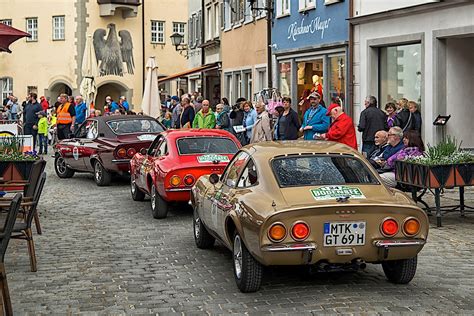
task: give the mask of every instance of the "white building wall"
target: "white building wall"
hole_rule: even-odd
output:
[[[376,60],[375,51],[369,48],[369,41],[394,38],[400,39],[421,35],[422,39],[422,67],[423,71],[421,84],[422,96],[423,135],[425,142],[434,144],[436,133],[432,123],[439,113],[433,113],[434,95],[438,87],[434,84],[439,81],[433,77],[433,68],[436,67],[433,52],[434,48],[433,31],[470,26],[474,23],[474,4],[458,6],[412,15],[355,25],[354,30],[354,58],[353,62],[354,74],[354,120],[358,123],[360,113],[363,109],[364,98],[368,95],[378,95],[372,88],[378,80],[377,73],[368,73],[376,67]],[[473,84],[464,75],[462,79],[464,86]],[[472,110],[468,112],[470,123],[474,120]],[[472,145],[467,144],[467,138],[462,146],[474,147],[474,140]],[[471,123],[465,127],[472,131]],[[447,94],[454,95],[453,91],[447,90]],[[393,45],[398,45],[394,39]],[[450,126],[456,126],[449,121]],[[466,90],[474,90],[470,88]]]
[[[359,16],[372,14],[381,12],[394,10],[402,8],[411,7],[428,3],[441,2],[438,0],[354,0],[354,16]]]

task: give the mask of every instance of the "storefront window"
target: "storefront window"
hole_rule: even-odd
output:
[[[333,56],[329,58],[329,99],[331,102],[337,98],[338,98],[342,101],[342,105],[345,106],[345,69],[346,59],[345,55],[339,55],[337,56]]]
[[[291,63],[289,62],[283,62],[279,64],[280,77],[280,81],[279,88],[281,94],[285,96],[291,96]]]
[[[380,52],[379,56],[380,66],[379,82],[380,88],[380,103],[382,108],[388,101],[394,100],[396,101],[402,98],[421,103],[421,82],[422,78],[421,67],[421,44],[413,44],[411,45],[393,46],[380,48]]]
[[[298,67],[297,74],[297,85],[298,107],[298,115],[303,116],[305,111],[310,107],[309,101],[307,99],[308,95],[312,92],[317,91],[324,99],[323,92],[323,59],[318,59],[302,62],[298,62],[297,67]]]

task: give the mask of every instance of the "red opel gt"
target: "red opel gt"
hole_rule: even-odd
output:
[[[139,150],[148,148],[157,135],[166,129],[156,119],[147,116],[125,115],[117,115],[115,116],[105,116],[89,118],[80,126],[71,139],[62,140],[54,146],[55,154],[55,171],[59,178],[68,178],[73,176],[75,172],[89,172],[94,174],[95,183],[99,186],[105,186],[110,184],[112,174],[123,174],[129,172],[129,161]]]
[[[134,201],[143,201],[146,195],[150,195],[152,213],[154,218],[166,218],[170,202],[189,202],[191,189],[200,176],[215,173],[221,174],[233,156],[241,146],[236,137],[227,131],[212,129],[187,129],[185,130],[168,130],[158,136],[147,150],[143,150],[135,155],[130,162],[131,184],[131,194]]]

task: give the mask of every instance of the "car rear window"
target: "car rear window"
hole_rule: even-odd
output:
[[[120,119],[122,120],[111,120],[106,122],[109,127],[115,134],[119,135],[123,134],[146,133],[159,133],[163,131],[162,126],[156,121],[149,119],[134,119],[126,120]]]
[[[324,185],[359,184],[377,184],[379,183],[371,171],[358,158],[343,156],[317,155],[312,155],[308,156],[292,156],[277,158],[272,161],[272,169],[280,187],[296,187],[301,186]]]
[[[199,154],[234,154],[238,151],[238,147],[232,140],[227,138],[209,137],[187,137],[185,138],[181,138],[177,140],[177,144],[178,150],[180,155]]]

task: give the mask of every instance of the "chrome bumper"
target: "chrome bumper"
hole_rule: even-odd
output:
[[[374,246],[379,247],[377,248],[396,247],[417,246],[422,246],[427,242],[424,240],[418,239],[420,240],[377,240],[373,242]]]
[[[167,189],[164,191],[169,192],[178,192],[191,191],[191,188],[169,188],[171,189]]]
[[[264,251],[273,252],[292,251],[317,250],[317,245],[312,243],[294,243],[292,244],[271,245],[270,245],[262,247],[261,250]]]
[[[130,159],[114,159],[113,158],[112,163],[120,164],[123,163],[127,163],[127,165],[130,161]]]

